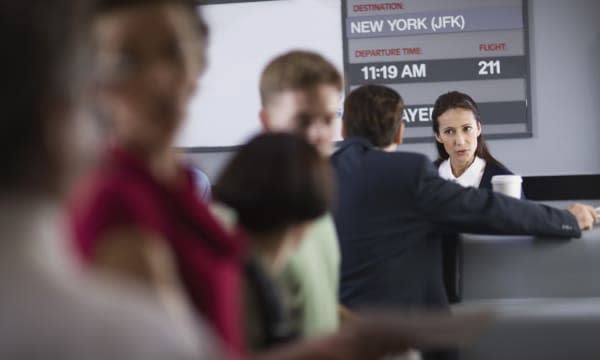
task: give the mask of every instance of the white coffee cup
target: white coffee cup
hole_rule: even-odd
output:
[[[494,192],[502,193],[502,194],[519,199],[521,198],[521,194],[522,192],[521,188],[522,184],[522,177],[518,175],[496,175],[492,177],[491,181]]]

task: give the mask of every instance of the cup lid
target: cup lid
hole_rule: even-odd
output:
[[[492,184],[505,183],[522,183],[522,177],[519,175],[496,175],[491,178],[491,182]]]

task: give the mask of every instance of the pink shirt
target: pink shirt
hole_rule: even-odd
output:
[[[244,353],[245,345],[242,328],[241,301],[242,264],[245,251],[243,236],[230,236],[210,213],[207,207],[198,200],[191,171],[183,169],[188,176],[179,188],[169,188],[156,181],[142,161],[133,154],[123,149],[115,148],[108,152],[104,163],[76,194],[72,209],[72,220],[76,246],[84,260],[91,260],[97,247],[99,239],[109,230],[125,226],[133,226],[155,233],[168,242],[174,252],[182,280],[196,308],[213,326],[223,341],[233,353],[239,355]]]

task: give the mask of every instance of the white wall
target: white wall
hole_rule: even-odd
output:
[[[284,1],[257,1],[201,6],[210,30],[209,46],[207,51],[208,71],[201,78],[200,89],[191,100],[186,121],[178,134],[177,145],[184,147],[230,147],[242,144],[261,129],[258,119],[260,107],[258,85],[262,69],[276,56],[294,49],[303,49],[318,52],[339,68],[343,67],[343,48],[340,40],[342,35],[341,0],[288,0]]]
[[[515,172],[524,175],[600,174],[600,0],[575,0],[571,1],[549,0],[529,0],[530,57],[531,65],[531,97],[534,137],[524,139],[489,140],[488,144],[495,156]],[[226,152],[191,154],[191,158],[213,179],[230,154]],[[433,144],[405,144],[401,150],[422,152],[433,158],[435,154]]]

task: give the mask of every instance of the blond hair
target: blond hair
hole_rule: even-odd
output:
[[[317,53],[306,51],[295,50],[281,55],[272,60],[265,68],[262,73],[260,81],[260,93],[262,106],[265,106],[277,95],[286,90],[304,90],[313,88],[320,85],[330,85],[335,87],[338,91],[342,91],[342,76],[333,64]]]

